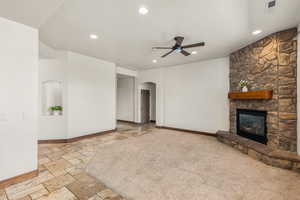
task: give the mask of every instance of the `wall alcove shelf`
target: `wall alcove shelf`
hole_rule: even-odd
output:
[[[231,92],[228,94],[228,98],[234,100],[263,100],[272,99],[273,95],[273,91],[271,90],[258,90],[258,91],[240,92]]]

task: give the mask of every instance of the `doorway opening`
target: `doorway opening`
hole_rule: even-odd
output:
[[[141,104],[140,108],[140,112],[141,120],[140,120],[142,124],[152,123],[156,123],[156,84],[151,82],[147,82],[142,84],[141,83],[140,98]]]
[[[117,78],[116,107],[116,116],[117,122],[127,122],[134,123],[135,121],[135,77],[125,75],[121,74],[117,74]]]

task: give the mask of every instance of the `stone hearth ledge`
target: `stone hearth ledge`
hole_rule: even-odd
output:
[[[296,153],[285,151],[272,149],[266,145],[262,144],[240,136],[224,131],[217,131],[217,140],[232,147],[251,157],[264,163],[271,166],[295,171],[300,173],[300,157]]]

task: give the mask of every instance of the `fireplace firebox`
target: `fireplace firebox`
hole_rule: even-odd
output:
[[[237,134],[240,136],[259,142],[263,144],[267,144],[268,141],[267,136],[267,124],[266,126],[267,112],[265,111],[251,110],[241,109],[237,109]]]

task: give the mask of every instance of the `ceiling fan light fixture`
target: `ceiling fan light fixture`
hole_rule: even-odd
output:
[[[97,38],[98,40],[98,35],[94,34],[90,34],[90,39],[96,40]]]
[[[141,6],[139,9],[139,13],[142,15],[144,15],[148,14],[149,10],[144,6]]]
[[[196,55],[197,53],[197,51],[192,51],[191,53],[192,55]]]
[[[177,48],[176,51],[177,53],[181,53],[182,49],[183,48]]]
[[[151,61],[154,63],[157,63],[157,60],[155,59]]]

